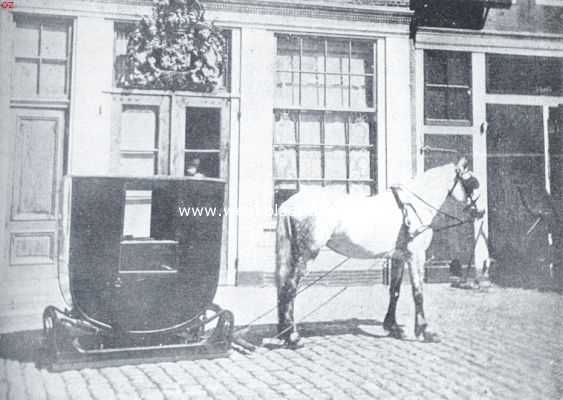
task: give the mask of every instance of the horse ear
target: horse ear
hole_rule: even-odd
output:
[[[468,166],[468,161],[466,157],[461,157],[456,165],[456,170],[460,172],[463,172],[467,170]]]

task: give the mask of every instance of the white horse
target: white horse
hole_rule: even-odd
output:
[[[467,159],[463,158],[456,164],[449,164],[428,170],[404,186],[398,186],[372,197],[363,197],[336,193],[327,189],[301,191],[288,199],[279,208],[276,236],[276,280],[278,300],[278,337],[291,347],[297,345],[299,338],[293,313],[298,284],[306,269],[307,263],[315,259],[320,249],[325,245],[334,251],[350,258],[391,258],[390,300],[383,327],[394,337],[401,338],[405,336],[395,317],[405,262],[408,266],[415,307],[415,335],[427,341],[437,340],[437,336],[428,330],[423,308],[423,272],[426,251],[431,242],[433,233],[432,221],[449,196],[467,205],[464,209],[470,216],[469,222],[484,215],[476,207],[478,181],[467,168]]]

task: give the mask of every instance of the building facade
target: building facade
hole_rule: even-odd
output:
[[[120,84],[129,33],[142,16],[152,14],[152,2],[141,0],[58,1],[20,0],[10,9],[0,10],[0,91],[0,153],[0,186],[4,188],[0,205],[0,330],[39,326],[41,309],[48,304],[61,304],[57,278],[59,269],[68,261],[68,202],[65,196],[65,177],[72,175],[186,176],[194,165],[205,175],[227,181],[227,197],[220,283],[228,285],[259,285],[272,283],[274,265],[275,207],[291,194],[306,186],[330,186],[342,192],[374,194],[436,165],[454,160],[458,154],[468,155],[482,184],[482,201],[488,205],[488,217],[477,225],[438,235],[429,253],[429,265],[443,265],[456,258],[479,265],[492,253],[538,249],[549,236],[536,230],[533,240],[526,234],[530,217],[519,201],[519,188],[523,188],[529,202],[537,203],[536,194],[546,189],[559,197],[563,81],[563,2],[556,0],[515,0],[510,9],[491,9],[483,30],[419,27],[414,43],[410,36],[412,13],[406,0],[343,1],[327,0],[304,2],[289,0],[204,1],[206,20],[215,22],[227,44],[227,68],[219,87],[211,92],[125,89]],[[330,277],[334,283],[369,284],[382,281],[384,261],[349,260]],[[147,236],[142,220],[151,201],[142,193],[131,193],[125,236]],[[313,276],[327,270],[342,258],[324,249],[311,269]],[[490,237],[493,249],[483,239],[472,247],[471,236]]]

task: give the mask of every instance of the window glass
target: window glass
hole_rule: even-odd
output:
[[[14,75],[12,81],[12,96],[20,98],[32,98],[36,97],[53,98],[63,98],[68,96],[69,60],[70,56],[68,47],[70,27],[70,22],[51,19],[41,19],[22,16],[16,16],[15,20],[16,24],[14,38]]]
[[[538,57],[492,54],[487,54],[486,58],[487,70],[487,92],[494,94],[544,95],[553,96],[563,96],[563,58],[545,57]]]
[[[425,78],[424,87],[424,112],[426,124],[439,123],[455,123],[470,124],[472,119],[471,86],[471,60],[470,53],[446,51],[427,50],[424,54],[424,74]]]
[[[374,42],[306,36],[278,35],[277,40],[276,75],[276,90],[274,116],[274,145],[273,166],[275,205],[279,204],[301,188],[329,186],[337,191],[369,195],[375,192],[376,165],[374,109]]]
[[[120,173],[125,175],[148,176],[155,174],[158,152],[156,147],[158,127],[157,124],[157,110],[147,107],[126,107],[123,111],[121,121],[120,156]]]
[[[218,178],[220,175],[220,153],[221,145],[220,141],[221,129],[221,110],[216,108],[186,107],[186,114],[185,143],[185,175],[197,177],[211,177]]]

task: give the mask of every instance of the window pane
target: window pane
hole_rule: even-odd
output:
[[[327,54],[328,54],[327,63],[327,72],[331,73],[344,74],[348,74],[349,68],[349,62],[348,58],[349,50],[349,41],[345,41],[329,40],[327,45],[328,49]]]
[[[346,75],[327,75],[327,87],[326,91],[327,95],[327,107],[344,108],[349,108],[349,77]]]
[[[455,120],[464,120],[468,119],[471,114],[470,105],[471,107],[470,99],[470,95],[466,89],[448,89],[448,118]]]
[[[297,179],[297,159],[296,155],[297,153],[295,148],[284,148],[280,149],[276,149],[274,155],[274,178],[291,179]]]
[[[307,178],[312,179],[319,179],[322,177],[321,172],[321,149],[300,149],[300,178],[305,179]]]
[[[442,88],[428,88],[427,86],[425,93],[424,101],[425,103],[425,117],[428,119],[447,119],[447,104],[446,89]]]
[[[187,153],[185,157],[185,176],[220,178],[220,172],[219,153]]]
[[[350,134],[349,143],[352,145],[370,145],[370,131],[368,119],[367,115],[357,115],[357,116],[350,118],[350,129],[349,136]]]
[[[59,63],[43,62],[41,65],[40,88],[40,95],[48,97],[64,96],[66,92],[66,63]]]
[[[311,74],[301,73],[301,83],[302,87],[301,96],[301,105],[306,106],[316,107],[320,107],[324,106],[324,79],[323,75],[319,74]]]
[[[39,56],[39,23],[31,23],[19,21],[16,24],[14,51],[16,57],[25,56]]]
[[[149,176],[155,174],[155,163],[156,159],[155,155],[151,153],[143,154],[135,154],[121,153],[120,160],[119,173],[124,175],[143,176]]]
[[[445,52],[431,51],[425,51],[425,63],[424,67],[425,75],[425,84],[447,84],[447,61]]]
[[[121,125],[121,150],[152,150],[156,147],[157,127],[157,116],[155,110],[140,107],[138,108],[128,108],[123,111]]]
[[[469,54],[465,53],[454,53],[448,58],[447,75],[447,84],[452,85],[470,85],[470,77],[471,75],[470,68],[471,62],[470,64]]]
[[[424,95],[425,103],[425,119],[446,120],[456,120],[471,121],[471,57],[469,53],[446,51],[425,51],[425,91]]]
[[[20,60],[15,63],[14,79],[12,82],[12,95],[15,97],[29,97],[37,95],[37,87],[38,65],[37,61],[24,61]]]
[[[458,161],[460,155],[464,156],[468,159],[470,169],[472,169],[472,154],[473,150],[472,139],[471,135],[440,134],[424,134],[424,145],[434,148],[453,150],[452,152],[440,151],[426,151],[424,155],[424,169],[426,170],[450,163],[454,163]]]
[[[322,115],[318,113],[304,113],[301,115],[300,128],[300,144],[321,144],[321,138],[320,134],[321,130],[321,119]]]
[[[276,71],[299,71],[299,40],[297,37],[287,36],[278,36],[277,52],[276,63]]]
[[[351,106],[354,108],[364,108],[373,106],[373,102],[371,86],[372,86],[373,80],[370,76],[351,76]]]
[[[351,67],[351,74],[373,74],[374,69],[373,66],[373,44],[366,42],[352,42]]]
[[[129,24],[115,23],[114,50],[115,57],[114,64],[114,82],[116,85],[122,75],[123,75],[126,63],[127,57],[127,51],[128,39],[129,35],[135,28],[134,24]]]
[[[192,107],[188,107],[186,110],[185,149],[220,149],[221,120],[221,109]]]
[[[41,57],[60,58],[67,58],[67,24],[43,24],[41,42]]]
[[[282,106],[291,106],[299,104],[299,73],[283,72],[276,72],[276,94],[275,101],[277,105]]]
[[[346,179],[346,151],[343,149],[327,149],[325,152],[325,179]]]
[[[350,179],[365,180],[370,180],[370,151],[366,149],[350,149]]]
[[[274,143],[288,144],[292,144],[296,143],[296,122],[294,118],[287,112],[277,112],[275,118],[276,119],[274,137]]]
[[[324,72],[324,40],[320,40],[316,38],[303,38],[303,49],[302,62],[301,66],[303,71],[314,72]]]
[[[341,114],[331,113],[325,114],[325,144],[333,144],[342,145],[346,144],[345,131],[345,117]]]
[[[487,93],[510,94],[535,95],[544,95],[559,96],[563,95],[563,58],[519,56],[509,55],[497,55],[489,54],[486,56],[487,66]]]

